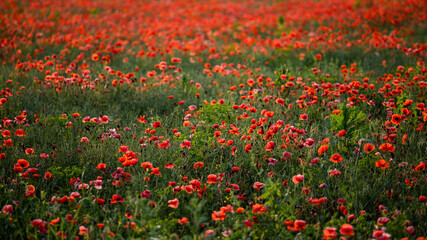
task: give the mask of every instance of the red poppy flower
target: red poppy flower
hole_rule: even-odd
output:
[[[14,171],[17,172],[22,172],[23,170],[22,166],[19,164],[14,164]]]
[[[286,221],[285,224],[289,230],[294,231],[301,231],[305,229],[306,227],[306,222],[303,220],[297,220],[293,221]]]
[[[393,124],[397,125],[400,124],[402,117],[400,115],[394,114],[392,116],[392,120],[391,120]]]
[[[292,177],[292,179],[293,183],[296,184],[297,184],[303,181],[304,179],[304,175],[299,174]]]
[[[25,136],[25,133],[23,129],[19,129],[15,131],[15,135],[19,137],[21,137]]]
[[[383,143],[385,144],[381,144],[379,147],[380,150],[387,152],[387,151],[390,152],[394,152],[395,150],[395,146],[391,145],[393,144],[387,143]]]
[[[328,150],[329,146],[327,145],[323,145],[321,146],[320,146],[318,150],[318,154],[321,155],[323,154]]]
[[[375,151],[375,145],[370,143],[366,143],[363,148],[366,153],[369,153],[373,151],[374,149]]]
[[[339,153],[335,153],[337,154],[333,154],[330,159],[331,162],[340,163],[343,159],[340,155]]]
[[[107,164],[103,163],[99,163],[96,168],[96,169],[104,171],[106,168]]]
[[[349,236],[353,236],[354,235],[353,226],[349,224],[344,224],[341,226],[340,233],[343,235]]]
[[[114,194],[111,201],[112,204],[120,202],[123,202],[125,199],[119,195],[115,194]]]
[[[5,130],[2,132],[2,136],[5,137],[10,137],[11,136],[11,132],[9,130]]]
[[[390,162],[389,164],[386,160],[383,159],[379,159],[381,160],[375,162],[375,165],[378,169],[380,166],[383,170],[389,167],[390,166]]]
[[[28,156],[29,155],[34,153],[34,150],[31,148],[29,148],[25,150],[25,152]]]
[[[3,145],[6,146],[13,146],[14,145],[12,139],[8,139],[4,140],[4,141]]]
[[[425,170],[425,164],[426,163],[422,162],[414,168],[414,172],[415,170],[416,172]]]
[[[274,149],[275,145],[276,144],[272,141],[271,141],[269,142],[268,142],[265,148],[266,151],[272,151]]]
[[[27,161],[23,159],[19,159],[17,162],[20,166],[24,168],[28,168],[29,166],[29,165],[28,161]]]
[[[129,148],[128,146],[120,146],[120,148],[118,152],[120,153],[121,152],[127,152]]]
[[[167,163],[166,165],[165,163],[165,168],[171,169],[176,165],[172,163]]]
[[[263,183],[259,182],[255,182],[253,186],[257,191],[262,188],[264,187]]]
[[[189,222],[188,218],[184,217],[182,219],[178,219],[178,223],[182,225],[187,224],[185,223]]]
[[[345,136],[346,134],[346,130],[342,130],[336,134],[336,136],[341,137]]]
[[[224,221],[226,216],[226,214],[222,211],[214,211],[211,215],[212,219],[215,221]]]
[[[97,204],[101,205],[102,206],[105,204],[105,200],[100,198],[97,198]]]
[[[157,175],[161,175],[160,170],[159,172],[159,168],[151,168],[152,173],[150,174]]]
[[[208,184],[217,183],[217,176],[213,174],[209,174],[211,175],[208,175],[208,178],[207,182]]]
[[[13,206],[11,205],[5,205],[2,210],[2,213],[11,215],[13,211]]]
[[[169,205],[168,206],[172,208],[177,208],[179,204],[179,200],[176,198],[172,200],[169,200],[168,203]]]
[[[323,239],[335,239],[337,236],[336,228],[330,227],[326,227],[323,232]]]

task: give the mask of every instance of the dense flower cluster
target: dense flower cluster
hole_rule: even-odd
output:
[[[144,238],[229,238],[236,239],[297,237],[323,239],[371,238],[376,239],[424,239],[427,235],[424,224],[427,220],[426,129],[427,118],[425,61],[427,56],[425,38],[427,3],[423,1],[372,0],[240,1],[175,1],[71,0],[57,4],[54,0],[0,2],[0,71],[2,79],[0,83],[0,207],[0,238],[24,239],[53,238],[65,239]]]

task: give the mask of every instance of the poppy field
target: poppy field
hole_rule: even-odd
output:
[[[420,0],[267,0],[229,1],[166,0],[152,1],[110,0],[29,1],[4,0],[0,5],[0,239],[419,239],[427,238],[427,80],[427,2]]]

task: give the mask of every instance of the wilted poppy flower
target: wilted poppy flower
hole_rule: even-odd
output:
[[[179,204],[179,200],[176,198],[172,200],[169,200],[168,203],[169,205],[168,206],[172,208],[177,208]]]

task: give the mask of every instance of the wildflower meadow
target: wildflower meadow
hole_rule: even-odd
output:
[[[0,7],[0,239],[413,239],[422,240],[427,238],[427,80],[427,0],[156,0],[36,0],[2,0]]]

